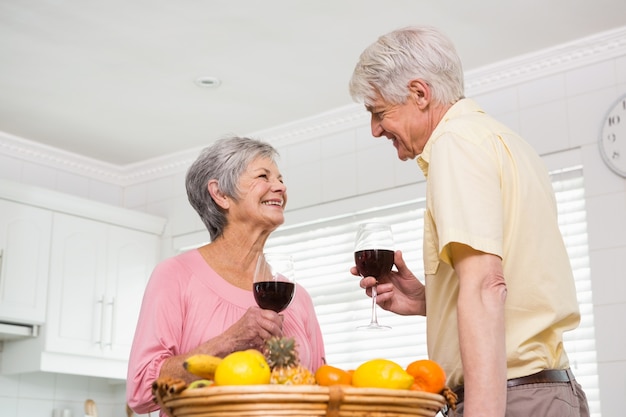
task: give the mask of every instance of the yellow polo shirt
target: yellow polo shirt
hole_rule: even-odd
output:
[[[453,388],[463,384],[457,325],[458,278],[450,264],[449,244],[457,241],[480,251],[502,257],[507,290],[505,310],[507,373],[509,379],[532,374],[546,368],[560,369],[568,367],[568,358],[563,348],[562,333],[578,326],[580,317],[572,271],[557,221],[557,212],[553,189],[543,162],[530,145],[512,131],[483,112],[473,100],[462,99],[450,108],[431,136],[417,161],[427,180],[427,206],[424,221],[424,262],[426,278],[427,322],[427,340],[429,356],[443,366],[447,373],[449,386]]]

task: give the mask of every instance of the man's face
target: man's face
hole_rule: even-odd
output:
[[[371,129],[373,137],[380,137],[384,136],[391,140],[398,153],[398,158],[404,161],[409,159],[413,159],[421,153],[430,135],[428,128],[428,120],[424,111],[419,108],[415,100],[410,95],[405,102],[401,104],[393,104],[386,102],[378,93],[375,100],[365,108],[371,113]]]

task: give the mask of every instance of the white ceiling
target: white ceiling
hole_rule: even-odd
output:
[[[380,35],[395,28],[413,24],[429,24],[442,28],[454,41],[468,70],[626,25],[626,0],[319,0],[223,0],[0,0],[0,131],[115,165],[125,165],[206,145],[227,134],[249,134],[352,104],[346,86],[359,53]],[[193,81],[200,76],[216,76],[223,82],[218,89],[199,88]]]

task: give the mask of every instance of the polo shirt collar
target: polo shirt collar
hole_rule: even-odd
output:
[[[444,126],[448,120],[464,114],[475,112],[482,112],[482,110],[474,100],[466,98],[463,98],[452,105],[444,115],[441,121],[437,125],[428,140],[421,154],[416,159],[418,165],[426,178],[428,175],[428,170],[432,146],[438,137],[442,135],[444,131]]]

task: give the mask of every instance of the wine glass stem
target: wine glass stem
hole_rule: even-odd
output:
[[[377,316],[377,312],[376,308],[377,304],[376,300],[377,296],[377,287],[375,284],[372,288],[372,309],[371,320],[371,324],[378,325]]]

